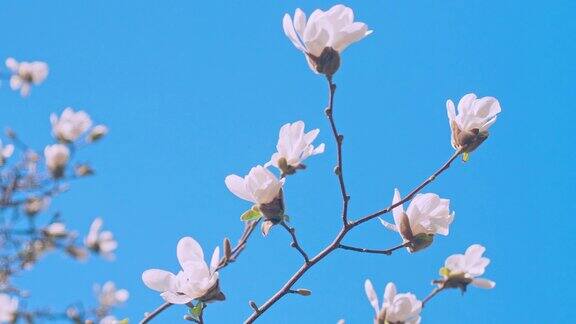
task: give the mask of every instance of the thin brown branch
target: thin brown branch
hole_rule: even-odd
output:
[[[309,262],[309,258],[307,254],[300,245],[298,241],[295,233],[295,229],[286,224],[283,220],[280,224],[281,224],[281,226],[285,228],[291,236],[292,239],[291,246],[292,247],[294,248],[301,254],[307,264]]]
[[[438,287],[434,288],[430,294],[422,301],[422,308],[424,308],[427,303],[434,297],[439,293],[444,290],[445,290],[446,287],[442,286],[443,287]]]
[[[144,320],[143,318],[140,322],[140,324],[144,324],[147,323],[153,319],[165,310],[172,306],[173,304],[166,302],[165,302],[153,311],[145,315]]]
[[[341,249],[347,250],[364,253],[379,254],[391,255],[393,252],[402,248],[406,247],[411,244],[409,243],[411,242],[407,242],[394,247],[393,247],[389,249],[382,250],[374,249],[361,248],[340,244],[339,247]]]
[[[442,173],[449,168],[451,164],[462,152],[461,148],[460,150],[455,151],[453,155],[437,170],[429,177],[418,186],[414,189],[406,196],[398,202],[387,207],[383,209],[369,215],[363,217],[351,223],[353,227],[361,224],[374,218],[387,213],[398,206],[399,206],[410,200],[425,187],[433,181]]]
[[[336,84],[334,84],[332,80],[332,76],[327,76],[327,78],[329,89],[329,95],[328,106],[325,111],[325,113],[330,123],[331,129],[337,145],[337,164],[334,171],[338,178],[343,203],[342,216],[342,220],[345,226],[348,224],[348,215],[347,217],[348,209],[348,205],[350,198],[347,192],[344,179],[342,153],[343,135],[338,132],[335,122],[334,117],[334,97],[336,89]]]

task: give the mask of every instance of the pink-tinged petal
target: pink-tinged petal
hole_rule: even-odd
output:
[[[286,35],[289,38],[296,48],[304,52],[306,51],[304,47],[302,45],[294,28],[293,21],[292,23],[292,19],[289,14],[285,14],[283,18],[283,28]]]
[[[451,100],[447,100],[446,105],[447,110],[447,114],[449,119],[450,125],[456,116],[456,109],[453,101]]]
[[[210,265],[210,271],[213,272],[215,271],[218,266],[220,262],[220,251],[219,247],[216,247],[211,258]]]
[[[473,104],[477,97],[473,92],[462,97],[458,104],[458,109],[459,113],[464,113],[462,112],[466,111],[471,108]]]
[[[493,281],[487,279],[481,278],[475,278],[471,283],[475,286],[480,288],[487,289],[491,289],[495,287],[496,283]]]
[[[367,35],[367,25],[359,22],[355,22],[347,26],[341,30],[341,36],[337,39],[335,43],[332,44],[333,48],[340,52],[344,51],[349,45],[362,39]]]
[[[201,247],[198,242],[196,242],[193,238],[189,237],[184,237],[180,239],[177,245],[177,257],[181,266],[188,262],[204,262],[204,258],[203,251]]]
[[[402,204],[401,204],[392,209],[393,216],[396,226],[400,226],[400,225],[404,211]],[[401,197],[400,193],[398,189],[395,189],[392,204],[394,205],[401,201]]]
[[[389,230],[391,230],[397,232],[398,232],[398,227],[395,225],[387,222],[381,218],[379,218],[380,221],[383,226]]]
[[[164,292],[173,289],[176,279],[175,275],[167,271],[158,269],[150,269],[145,271],[142,275],[142,279],[145,285],[149,288],[156,291],[160,292]]]
[[[377,316],[380,310],[379,307],[379,303],[377,295],[370,280],[368,279],[367,279],[364,284],[365,292],[367,296],[370,303],[375,311],[375,312]]]
[[[303,35],[306,25],[306,16],[304,12],[299,8],[298,7],[295,11],[294,18],[294,28],[297,34],[299,35]]]
[[[184,294],[173,293],[175,292],[166,291],[161,294],[161,297],[167,302],[173,304],[185,304],[190,302],[194,299]]]
[[[385,302],[389,302],[393,301],[395,296],[396,296],[397,292],[395,284],[392,282],[390,282],[386,285],[384,295]]]
[[[251,194],[246,190],[245,181],[244,179],[236,175],[230,175],[225,178],[225,183],[228,189],[239,198],[255,203],[255,201]]]

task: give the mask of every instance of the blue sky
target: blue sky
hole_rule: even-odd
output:
[[[319,140],[327,144],[327,153],[310,159],[307,170],[289,179],[286,192],[287,208],[304,247],[313,255],[332,240],[340,225],[338,182],[332,173],[335,149],[323,111],[326,101],[326,82],[308,69],[304,59],[282,33],[281,16],[299,7],[308,12],[336,4],[328,1],[78,1],[5,0],[0,5],[0,28],[4,30],[0,57],[48,61],[51,71],[47,81],[24,100],[4,85],[0,92],[1,126],[11,126],[39,149],[50,139],[49,114],[69,106],[87,110],[95,120],[110,126],[110,137],[81,156],[96,167],[98,176],[73,184],[71,191],[54,201],[51,210],[61,210],[70,227],[85,232],[94,216],[101,216],[120,242],[116,263],[94,258],[82,265],[54,253],[17,281],[32,291],[31,304],[63,307],[76,299],[93,304],[92,283],[112,280],[132,293],[128,304],[116,313],[137,320],[161,303],[160,297],[141,283],[140,272],[152,267],[177,270],[176,243],[184,235],[194,236],[210,252],[226,235],[235,240],[243,228],[238,216],[249,206],[228,192],[222,180],[230,173],[244,174],[255,164],[265,162],[274,150],[280,125],[302,119],[310,128],[321,128]],[[351,198],[351,216],[355,218],[388,205],[396,186],[405,193],[422,181],[452,153],[444,103],[470,92],[499,97],[503,110],[488,139],[466,164],[459,162],[427,189],[450,199],[457,214],[449,237],[438,237],[431,247],[412,256],[403,251],[390,257],[338,252],[310,271],[297,286],[312,289],[312,297],[288,296],[261,319],[262,323],[332,323],[343,317],[350,323],[370,323],[373,312],[363,292],[363,281],[370,277],[381,294],[387,281],[394,281],[400,291],[412,291],[422,299],[432,288],[430,284],[447,255],[463,252],[471,243],[483,243],[492,262],[485,275],[498,283],[492,291],[472,289],[464,296],[451,290],[432,301],[422,314],[424,323],[563,323],[572,319],[567,307],[576,303],[574,291],[576,207],[570,196],[575,193],[573,88],[576,81],[575,1],[424,0],[420,1],[347,1],[360,21],[366,22],[375,33],[345,51],[335,81],[338,85],[335,106],[337,123],[345,138],[345,171]],[[228,301],[209,306],[206,323],[239,323],[249,315],[248,299],[261,304],[300,266],[299,255],[289,247],[289,236],[276,228],[267,239],[256,234],[239,261],[221,272],[221,282]],[[345,242],[370,248],[385,248],[397,243],[398,237],[374,221],[357,228]],[[179,323],[186,309],[176,307],[160,317],[158,323]]]

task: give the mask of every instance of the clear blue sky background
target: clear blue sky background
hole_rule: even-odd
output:
[[[33,292],[30,304],[63,307],[76,299],[92,304],[91,284],[112,280],[132,293],[128,304],[117,312],[136,321],[163,301],[140,282],[141,271],[154,267],[177,270],[175,247],[180,236],[193,235],[209,252],[227,235],[235,240],[243,228],[238,216],[249,206],[229,193],[222,180],[230,173],[244,174],[252,165],[265,162],[274,150],[280,125],[301,119],[310,127],[321,128],[319,140],[327,144],[327,153],[309,160],[307,171],[290,178],[286,189],[288,209],[303,245],[312,255],[330,242],[340,226],[338,184],[332,172],[335,150],[323,112],[326,101],[326,82],[309,70],[303,57],[282,34],[281,16],[300,6],[307,12],[335,4],[330,1],[31,1],[4,0],[0,5],[1,57],[48,61],[51,71],[48,81],[24,100],[4,86],[0,94],[1,126],[11,126],[39,149],[50,139],[49,113],[71,106],[87,110],[96,121],[108,124],[112,132],[105,141],[81,155],[98,169],[98,176],[73,184],[72,191],[54,201],[51,210],[60,210],[71,227],[85,232],[94,216],[102,216],[121,244],[113,264],[94,258],[82,265],[54,253],[47,258],[18,282]],[[262,318],[261,323],[334,323],[342,317],[353,323],[370,323],[373,312],[363,292],[363,280],[370,277],[381,294],[387,281],[395,281],[400,291],[412,291],[422,298],[432,289],[430,284],[447,255],[463,252],[471,243],[483,243],[492,262],[485,275],[498,283],[493,291],[471,289],[463,298],[456,290],[440,295],[422,314],[425,323],[564,323],[574,319],[568,308],[574,305],[575,243],[575,177],[573,89],[576,81],[575,1],[422,0],[418,1],[348,1],[360,21],[366,22],[375,33],[344,52],[342,68],[337,74],[336,119],[345,137],[345,168],[354,218],[388,205],[395,186],[406,192],[423,180],[452,153],[444,101],[472,92],[499,97],[503,111],[488,140],[466,165],[459,162],[427,189],[450,199],[457,215],[449,237],[438,237],[431,248],[410,256],[404,250],[391,257],[338,252],[316,267],[296,286],[312,289],[312,297],[289,296]],[[256,235],[238,262],[220,273],[227,302],[210,305],[206,317],[208,323],[240,323],[250,312],[247,301],[264,302],[300,265],[299,255],[288,246],[289,236],[276,228],[267,239]],[[374,220],[354,232],[345,242],[371,248],[386,248],[399,240]],[[158,323],[178,323],[186,310],[180,306],[160,316]]]

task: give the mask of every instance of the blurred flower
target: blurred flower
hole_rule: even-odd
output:
[[[216,247],[212,255],[210,266],[206,264],[201,246],[192,237],[184,237],[178,242],[177,249],[177,257],[183,270],[176,275],[165,270],[153,269],[146,270],[142,275],[142,279],[145,285],[151,289],[156,291],[161,292],[161,297],[167,302],[175,304],[185,304],[195,299],[206,302],[216,300],[224,300],[224,295],[220,292],[219,283],[219,273],[216,271],[220,261],[219,252],[219,247]]]
[[[478,99],[475,94],[471,93],[461,98],[458,104],[458,114],[456,114],[455,104],[449,99],[446,104],[449,121],[451,129],[451,144],[456,149],[461,149],[466,153],[474,151],[489,135],[488,130],[491,125],[495,123],[497,115],[501,112],[500,104],[496,98],[490,97],[485,97]]]
[[[425,194],[417,194],[412,200],[406,212],[405,213],[402,204],[392,210],[395,224],[391,224],[381,219],[381,223],[387,228],[400,233],[404,243],[411,242],[408,248],[410,252],[415,252],[429,246],[432,242],[434,234],[448,235],[449,231],[449,226],[453,221],[455,213],[450,213],[448,199],[442,199],[437,195],[429,192]],[[400,192],[396,188],[392,203],[396,204],[401,201]]]
[[[79,138],[79,137],[91,127],[92,122],[88,114],[83,111],[79,111],[75,112],[72,108],[68,107],[62,113],[59,118],[56,114],[52,113],[50,116],[50,120],[52,125],[52,133],[55,138],[63,142],[72,142]]]
[[[395,285],[391,282],[386,285],[384,296],[384,300],[381,309],[380,307],[377,295],[370,280],[365,280],[365,292],[371,304],[375,311],[375,316],[374,323],[377,324],[399,323],[408,324],[417,324],[421,322],[420,313],[422,308],[422,304],[413,293],[407,293],[397,294]]]
[[[54,178],[59,178],[63,176],[64,170],[69,159],[70,154],[70,150],[66,145],[60,144],[53,144],[45,147],[44,153],[46,164],[49,170]]]
[[[464,255],[460,254],[455,254],[450,256],[446,259],[444,267],[440,271],[440,272],[444,279],[439,283],[442,285],[449,288],[459,288],[463,291],[465,291],[468,284],[473,284],[473,285],[481,288],[490,289],[495,287],[495,282],[490,280],[478,277],[484,274],[485,268],[489,265],[490,261],[488,258],[482,256],[486,249],[482,245],[474,244],[467,249]]]
[[[100,139],[105,136],[108,132],[108,128],[104,125],[97,125],[92,129],[87,138],[88,143],[89,142],[94,142]]]
[[[128,324],[128,321],[124,320],[118,320],[115,316],[111,315],[110,315],[103,317],[99,322],[99,324]]]
[[[56,222],[50,224],[43,229],[43,231],[46,235],[54,237],[59,237],[66,236],[67,232],[65,224],[60,222]]]
[[[118,305],[123,303],[127,301],[129,297],[129,292],[125,289],[117,289],[113,281],[107,281],[102,287],[99,285],[95,285],[94,287],[100,306],[106,308],[110,308]]]
[[[115,258],[113,253],[116,249],[118,245],[116,240],[114,238],[112,232],[108,231],[101,231],[101,229],[103,222],[101,218],[96,218],[91,225],[89,232],[84,241],[86,247],[108,259]]]
[[[4,165],[5,161],[12,155],[14,151],[14,147],[12,144],[4,145],[3,144],[1,140],[0,141],[0,166]]]
[[[12,73],[10,80],[10,86],[12,90],[16,90],[20,89],[20,94],[24,97],[29,95],[30,89],[32,84],[37,85],[43,82],[46,78],[48,74],[48,65],[44,62],[35,61],[33,62],[19,62],[11,57],[5,61],[6,66]]]
[[[326,12],[321,10],[315,10],[307,20],[305,13],[300,8],[296,9],[293,21],[289,14],[285,14],[283,20],[283,28],[285,33],[292,42],[296,48],[304,53],[311,69],[316,73],[322,73],[328,75],[333,75],[337,70],[340,64],[340,54],[346,47],[355,42],[360,40],[371,33],[368,29],[366,24],[359,22],[354,22],[354,15],[352,9],[340,4],[334,6]]]
[[[310,156],[323,153],[325,146],[323,142],[316,148],[311,144],[319,134],[319,129],[315,129],[306,133],[304,131],[305,125],[303,121],[298,121],[292,124],[288,123],[282,126],[279,133],[279,139],[276,147],[278,151],[272,155],[271,160],[264,167],[272,165],[280,169],[284,175],[293,174],[296,170],[305,168],[302,162]]]
[[[92,175],[94,174],[94,170],[87,164],[78,164],[80,165],[76,165],[74,169],[74,172],[76,176],[81,177]]]
[[[11,323],[15,319],[18,309],[19,302],[17,297],[11,297],[6,294],[0,294],[0,323]]]
[[[25,212],[28,216],[33,216],[40,212],[40,211],[44,210],[50,205],[51,201],[52,200],[48,197],[28,197],[24,203],[23,207]]]

